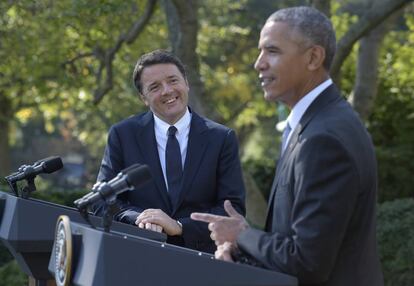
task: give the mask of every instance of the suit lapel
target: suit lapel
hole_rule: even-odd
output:
[[[160,196],[168,208],[171,209],[171,203],[167,191],[165,183],[164,177],[160,163],[157,145],[154,128],[154,121],[152,112],[148,111],[143,117],[141,121],[137,122],[137,131],[135,134],[136,138],[136,142],[144,158],[144,160],[149,167],[152,172],[152,176]]]
[[[200,166],[208,141],[207,133],[208,129],[206,125],[204,120],[194,112],[192,112],[192,116],[189,135],[187,148],[187,152],[184,166],[182,186],[178,202],[174,209],[173,213],[178,209],[182,202],[184,198],[190,189],[193,180],[197,171]]]
[[[313,117],[328,105],[332,102],[340,99],[339,92],[335,85],[333,84],[327,88],[313,101],[304,114],[301,119],[299,123],[293,131],[291,138],[289,140],[288,144],[277,165],[275,176],[272,186],[268,205],[266,222],[265,226],[266,228],[271,227],[272,218],[274,205],[273,203],[280,176],[288,160],[300,138],[300,136]]]
[[[302,129],[301,129],[299,125],[291,132],[293,132],[290,139],[289,140],[288,145],[280,158],[277,164],[275,175],[272,185],[271,192],[269,196],[269,202],[267,212],[268,215],[266,221],[266,228],[270,222],[268,222],[269,218],[269,213],[270,215],[273,211],[273,205],[271,202],[273,201],[276,191],[279,180],[279,177],[283,168],[285,164],[284,164],[287,160],[298,141],[299,135]]]

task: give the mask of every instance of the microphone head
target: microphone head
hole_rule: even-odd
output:
[[[43,169],[45,173],[52,173],[62,168],[63,166],[63,164],[61,158],[57,156],[51,156],[53,157],[49,157],[42,160],[44,162],[40,163],[43,165]]]
[[[129,185],[134,186],[134,188],[137,188],[142,185],[148,182],[152,177],[151,173],[147,165],[135,164],[131,166],[122,171],[127,177],[127,181]]]

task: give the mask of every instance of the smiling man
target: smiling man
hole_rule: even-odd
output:
[[[184,66],[176,56],[166,51],[156,50],[141,57],[136,64],[133,74],[133,81],[142,101],[150,108],[148,112],[131,117],[120,122],[111,127],[105,152],[98,177],[98,182],[111,180],[118,172],[136,163],[149,165],[154,180],[134,191],[126,192],[119,196],[121,211],[115,215],[115,219],[138,227],[166,233],[170,243],[206,252],[214,252],[216,247],[209,235],[206,223],[193,221],[189,217],[192,212],[199,212],[215,214],[225,214],[223,204],[225,200],[230,200],[240,214],[245,215],[245,192],[238,153],[238,144],[234,131],[226,127],[198,115],[188,107],[188,97],[189,87]],[[95,207],[95,214],[102,214],[103,205]]]
[[[255,64],[265,99],[270,102],[281,102],[291,109],[283,137],[280,157],[269,200],[265,231],[254,229],[232,207],[230,202],[224,202],[228,216],[194,213],[191,218],[208,222],[212,237],[218,246],[216,257],[227,261],[238,260],[296,276],[300,285],[329,286],[382,286],[383,282],[376,241],[376,212],[377,179],[375,154],[371,139],[363,124],[329,77],[329,69],[335,53],[335,33],[329,19],[317,10],[309,7],[293,7],[277,11],[268,18],[260,33],[259,54]]]

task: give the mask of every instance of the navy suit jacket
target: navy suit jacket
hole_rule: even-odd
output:
[[[183,226],[183,236],[168,237],[167,242],[206,252],[215,252],[215,244],[210,238],[210,234],[206,223],[191,220],[189,215],[193,212],[201,212],[225,215],[223,204],[225,200],[229,199],[240,214],[245,215],[245,192],[238,152],[238,144],[234,131],[222,125],[201,117],[193,111],[191,121],[186,158],[184,165],[182,186],[178,204],[174,207],[170,201],[160,163],[154,129],[154,122],[153,113],[149,112],[131,117],[111,127],[105,152],[98,177],[98,181],[108,181],[123,169],[136,163],[148,165],[153,177],[152,181],[132,191],[126,192],[120,195],[121,212],[116,214],[115,219],[125,223],[134,224],[139,213],[148,208],[159,208],[171,217],[180,221]],[[102,205],[94,209],[97,215],[102,215]]]
[[[237,243],[240,249],[249,256],[254,258],[265,267],[296,276],[300,285],[349,286],[384,285],[377,251],[376,232],[376,211],[377,177],[376,162],[373,146],[369,135],[350,105],[342,98],[335,86],[331,85],[317,97],[307,110],[292,134],[287,147],[278,165],[270,196],[265,232],[250,228],[239,235]]]

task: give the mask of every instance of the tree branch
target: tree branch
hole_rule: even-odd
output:
[[[104,95],[110,91],[113,87],[113,68],[112,64],[116,54],[124,43],[129,44],[133,43],[134,41],[143,30],[146,25],[150,19],[155,9],[155,5],[158,0],[149,0],[146,7],[143,15],[135,22],[133,24],[127,33],[120,35],[117,41],[112,48],[107,49],[104,54],[104,57],[99,59],[100,61],[99,71],[97,74],[97,82],[98,86],[94,92],[94,104],[98,104],[102,99]],[[101,75],[103,70],[105,70],[105,80],[102,84]]]
[[[82,53],[78,54],[74,57],[73,58],[66,61],[62,63],[62,66],[69,65],[73,65],[75,61],[76,61],[82,58],[94,56],[94,53],[92,52],[88,52],[86,53]]]
[[[358,22],[357,22],[350,27],[348,31],[339,41],[337,45],[337,50],[331,69],[331,75],[335,82],[338,84],[340,80],[340,68],[351,51],[354,44],[357,41],[376,27],[394,12],[402,8],[414,0],[388,0],[386,1],[378,1],[376,5],[375,5],[360,17]]]

